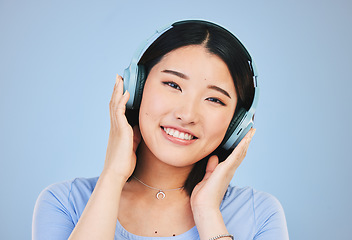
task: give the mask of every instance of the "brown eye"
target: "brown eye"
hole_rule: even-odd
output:
[[[225,106],[225,105],[222,101],[217,98],[210,97],[206,99],[206,100],[219,104],[223,106]]]
[[[182,90],[178,84],[174,82],[170,81],[172,82],[168,81],[170,82],[163,82],[163,84],[164,84],[171,87],[172,88],[173,88],[182,92]]]

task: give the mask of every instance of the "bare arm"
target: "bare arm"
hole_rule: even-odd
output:
[[[205,175],[203,179],[195,188],[192,193],[191,200],[191,204],[194,218],[201,240],[207,240],[213,237],[223,234],[228,234],[228,233],[219,208],[227,188],[236,170],[241,163],[245,156],[250,142],[254,134],[255,130],[252,128],[246,136],[223,163],[219,163],[217,157],[213,156],[209,159]],[[232,238],[226,237],[220,239],[223,240],[230,239]]]
[[[83,239],[87,240],[94,239],[114,239],[118,213],[119,204],[122,190],[125,183],[134,170],[136,162],[136,158],[135,151],[140,141],[140,137],[138,128],[132,129],[125,116],[125,106],[130,94],[126,92],[123,96],[123,82],[121,77],[117,76],[116,82],[110,103],[110,117],[111,125],[107,150],[104,167],[94,190],[76,226],[70,236],[69,240]]]

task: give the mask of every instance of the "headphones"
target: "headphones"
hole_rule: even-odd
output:
[[[253,119],[258,102],[259,90],[257,83],[257,76],[258,76],[255,64],[252,59],[249,53],[241,42],[230,32],[221,26],[214,23],[202,20],[182,20],[184,21],[179,21],[167,26],[156,30],[156,32],[139,47],[133,56],[130,65],[124,71],[123,79],[124,87],[124,91],[128,90],[130,97],[126,105],[127,108],[132,109],[138,109],[141,101],[144,85],[147,75],[143,65],[138,65],[138,63],[145,52],[154,41],[167,31],[174,27],[174,26],[186,23],[201,23],[206,25],[215,27],[232,35],[234,39],[241,47],[248,59],[248,63],[253,74],[254,96],[250,109],[247,111],[244,107],[237,109],[230,123],[222,143],[222,147],[227,150],[235,148],[238,144],[253,126]]]

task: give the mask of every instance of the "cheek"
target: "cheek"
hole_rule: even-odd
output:
[[[143,134],[150,128],[156,124],[159,126],[161,118],[167,113],[169,104],[167,98],[165,99],[155,86],[150,86],[146,85],[142,98],[139,117],[140,128],[143,138]]]
[[[204,154],[203,154],[202,158],[209,155],[212,152],[220,145],[225,135],[231,120],[232,119],[227,112],[227,114],[225,113],[212,114],[208,116],[206,122],[204,122],[204,130],[207,134],[207,135],[203,151]]]
[[[165,101],[162,100],[160,96],[157,92],[147,91],[146,91],[142,98],[140,109],[140,124],[144,119],[143,120],[144,117],[151,118],[155,118],[160,114],[162,114],[163,110],[164,108],[165,110]]]
[[[229,125],[232,118],[232,115],[227,112],[228,113],[216,114],[211,114],[207,119],[207,131],[209,132],[209,136],[214,142],[215,143],[219,145],[223,139],[225,135]]]

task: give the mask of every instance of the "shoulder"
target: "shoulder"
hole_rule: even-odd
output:
[[[236,228],[241,225],[242,229],[246,229],[247,233],[254,238],[260,236],[269,235],[265,238],[257,238],[260,239],[279,239],[288,239],[286,221],[284,211],[281,204],[276,197],[268,193],[256,190],[250,187],[244,187],[244,188],[233,186],[229,186],[220,208],[225,222],[230,226]]]
[[[263,209],[282,210],[282,207],[280,203],[277,198],[270,194],[262,191],[258,191],[250,187],[245,187],[229,186],[222,203],[222,207],[225,208],[230,205],[236,204],[236,205],[240,204],[241,206],[246,205],[256,211]]]
[[[46,211],[57,210],[71,216],[74,220],[75,219],[79,218],[81,212],[84,208],[92,193],[96,184],[98,177],[93,178],[77,178],[70,180],[53,184],[45,188],[40,194],[38,198],[36,203],[35,210],[44,210]],[[72,212],[78,214],[79,216],[72,216]]]
[[[77,178],[70,180],[53,184],[47,187],[40,193],[39,198],[50,198],[55,197],[55,199],[67,199],[73,196],[79,196],[83,197],[88,195],[90,196],[96,184],[98,177],[94,178]]]
[[[67,239],[70,234],[77,223],[90,197],[98,178],[78,178],[71,180],[53,184],[45,188],[40,194],[36,202],[33,215],[32,230],[32,235],[33,239]]]

